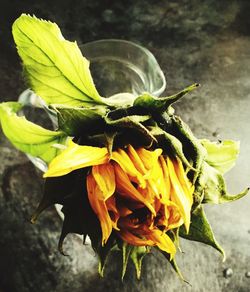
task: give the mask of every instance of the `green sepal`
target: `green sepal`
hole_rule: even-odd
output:
[[[77,181],[77,177],[76,172],[72,172],[68,174],[63,176],[46,178],[44,185],[43,194],[43,196],[37,208],[33,214],[31,218],[31,223],[35,223],[42,212],[49,207],[54,205],[55,204],[59,204],[63,205],[65,201],[65,198],[69,198],[72,194],[74,190],[74,185],[75,185]]]
[[[114,129],[132,129],[142,134],[147,143],[147,146],[150,147],[153,143],[157,141],[147,128],[147,127],[142,124],[143,122],[147,121],[152,117],[148,115],[135,115],[127,116],[120,118],[116,119],[112,119],[108,114],[105,118],[105,121],[107,125],[114,127]]]
[[[222,174],[218,170],[211,166],[205,161],[203,161],[202,167],[196,182],[195,187],[195,194],[203,198],[202,203],[212,203],[217,204],[235,201],[245,196],[249,192],[249,187],[240,193],[236,195],[232,195],[228,194],[226,187],[225,181]]]
[[[158,127],[151,127],[150,130],[151,135],[153,135],[157,140],[157,141],[166,152],[168,154],[170,150],[173,155],[177,155],[180,158],[184,165],[185,165],[190,169],[194,170],[192,171],[196,171],[196,170],[190,163],[185,156],[185,155],[183,151],[183,146],[179,139]]]
[[[56,156],[60,150],[54,146],[57,144],[63,144],[64,146],[67,137],[65,133],[61,131],[54,131],[48,130],[29,121],[23,116],[18,116],[16,113],[21,109],[23,105],[17,102],[5,102],[0,104],[0,120],[3,131],[5,135],[16,148],[26,153],[39,158],[48,163]]]
[[[89,61],[83,57],[79,48],[75,42],[71,42],[64,39],[58,26],[54,23],[33,17],[29,15],[23,14],[14,22],[12,31],[19,55],[23,61],[24,71],[31,87],[37,95],[44,99],[47,104],[62,104],[72,106],[88,105],[90,102],[90,106],[97,103],[104,104],[103,99],[98,93],[94,85],[89,69]]]
[[[134,106],[142,107],[143,108],[148,109],[149,112],[155,112],[161,113],[167,110],[169,106],[178,100],[189,92],[195,89],[200,85],[196,83],[175,94],[167,97],[155,97],[149,94],[150,93],[145,93],[136,98],[134,102]]]
[[[175,259],[174,257],[171,261],[170,258],[170,254],[163,251],[161,249],[157,248],[158,252],[159,250],[161,254],[167,259],[171,266],[178,275],[180,278],[180,279],[189,284],[190,283],[186,280],[185,279],[181,272]]]
[[[130,257],[131,258],[136,270],[137,279],[140,279],[141,273],[142,261],[144,257],[149,251],[149,247],[143,246],[134,246],[131,252]]]
[[[207,219],[202,205],[198,207],[192,212],[191,217],[191,222],[189,232],[187,235],[185,228],[182,226],[180,227],[179,234],[182,237],[189,240],[196,241],[209,245],[217,250],[221,253],[223,257],[223,262],[225,259],[225,253],[224,251],[215,238],[211,227]]]
[[[101,240],[98,244],[97,248],[95,248],[96,252],[97,252],[99,261],[98,268],[99,275],[102,277],[104,276],[104,272],[106,263],[109,256],[112,251],[117,249],[116,238],[114,235],[114,234],[115,233],[111,234],[107,242],[102,247]]]
[[[206,139],[203,139],[199,141],[201,141],[202,145],[206,148],[207,152],[206,161],[209,165],[215,168],[222,174],[226,173],[227,172],[234,166],[239,154],[240,142],[238,141],[228,140],[222,141],[212,142]]]
[[[180,117],[176,116],[173,116],[172,121],[173,130],[175,134],[176,137],[181,141],[183,148],[183,149],[185,156],[193,162],[192,164],[196,171],[193,176],[192,178],[193,184],[197,178],[198,174],[199,176],[199,171],[202,165],[202,163],[207,154],[206,150],[203,146],[199,139],[196,138],[187,124],[182,121]]]
[[[123,242],[122,245],[122,261],[123,265],[122,270],[122,278],[121,276],[122,280],[123,280],[126,273],[128,261],[130,257],[132,251],[134,247],[134,246],[131,245],[125,242]]]
[[[106,114],[107,110],[104,106],[95,106],[91,108],[90,107],[86,108],[72,107],[59,107],[53,104],[53,108],[57,114],[58,118],[58,122],[59,128],[70,136],[77,136],[87,132],[88,133],[97,131],[101,131],[104,126],[103,116]]]

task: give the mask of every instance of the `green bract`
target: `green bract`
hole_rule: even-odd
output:
[[[215,248],[225,256],[224,251],[217,242],[204,212],[203,203],[222,203],[239,199],[247,193],[248,189],[235,196],[228,195],[223,174],[233,167],[239,153],[239,142],[231,141],[211,142],[206,139],[199,140],[193,134],[189,127],[175,114],[171,105],[187,93],[197,88],[199,84],[194,84],[174,95],[159,98],[146,93],[126,101],[117,100],[101,97],[95,88],[89,68],[89,61],[83,57],[76,43],[65,40],[56,24],[23,14],[13,23],[13,34],[17,49],[23,63],[24,72],[32,90],[46,102],[57,116],[59,129],[54,131],[48,130],[28,121],[23,117],[16,115],[23,105],[16,102],[8,102],[0,104],[0,120],[3,131],[6,136],[16,148],[33,156],[38,157],[48,163],[58,154],[58,144],[64,145],[68,136],[73,137],[79,144],[86,145],[106,146],[111,154],[112,148],[121,147],[130,144],[141,147],[149,148],[160,147],[171,156],[178,156],[185,166],[188,177],[195,187],[190,229],[188,235],[183,227],[168,233],[177,243],[179,236],[187,239],[201,242]],[[56,203],[62,204],[65,217],[58,249],[63,252],[62,248],[63,242],[67,234],[71,232],[90,236],[93,249],[98,253],[100,261],[99,271],[102,276],[108,253],[113,250],[119,250],[122,255],[123,266],[122,279],[125,274],[128,261],[130,258],[135,266],[138,278],[140,278],[142,258],[150,251],[149,247],[136,247],[123,242],[118,242],[112,235],[104,246],[101,244],[100,225],[88,202],[87,196],[82,197],[83,179],[88,173],[84,170],[80,170],[75,173],[56,178],[48,178],[45,183],[44,197],[32,218],[33,223],[37,217],[47,207]],[[169,254],[162,252],[176,271],[181,275],[174,259],[170,260]]]

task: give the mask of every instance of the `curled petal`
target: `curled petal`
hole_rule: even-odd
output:
[[[119,230],[119,228],[117,226],[118,221],[120,217],[120,215],[118,209],[116,205],[116,201],[115,196],[112,196],[108,198],[105,203],[106,203],[106,206],[109,212],[110,217],[112,222],[112,225],[114,229]]]
[[[147,170],[151,170],[154,166],[155,163],[157,163],[158,159],[162,152],[162,149],[155,149],[154,151],[150,151],[143,148],[140,148],[136,150],[138,154],[144,165],[144,166]]]
[[[183,165],[179,158],[177,157],[176,161],[173,161],[173,163],[175,170],[177,176],[182,187],[185,192],[186,196],[187,194],[190,201],[192,205],[193,203],[193,194],[194,188],[191,183],[188,179],[184,170]]]
[[[126,230],[121,230],[118,234],[121,238],[121,239],[130,244],[136,246],[151,246],[155,245],[154,241],[153,241],[149,239],[143,239]]]
[[[166,233],[161,231],[157,229],[155,229],[147,235],[147,238],[155,243],[154,245],[158,246],[160,249],[170,254],[170,258],[172,259],[176,252],[176,248],[173,242],[170,238]]]
[[[192,204],[190,200],[190,194],[185,192],[176,174],[175,169],[173,163],[169,157],[167,157],[167,163],[169,171],[172,188],[173,191],[171,193],[173,201],[175,201],[179,208],[184,221],[185,227],[187,232],[189,231],[191,212],[191,208]]]
[[[140,157],[137,152],[133,147],[132,145],[128,145],[128,153],[129,157],[138,171],[143,174],[146,174],[147,171]]]
[[[117,191],[122,195],[128,198],[128,199],[132,199],[140,202],[144,204],[152,213],[152,214],[156,215],[156,213],[152,205],[148,202],[146,198],[142,196],[142,195],[134,186],[131,182],[128,176],[118,164],[114,164]]]
[[[163,185],[164,183],[162,194],[162,202],[165,203],[168,201],[169,201],[170,197],[171,185],[170,180],[169,173],[166,162],[163,156],[161,155],[159,159],[160,161],[161,166],[163,173]]]
[[[112,155],[111,159],[117,162],[120,166],[127,174],[131,180],[131,181],[135,182],[141,186],[141,187],[145,187],[146,185],[145,179],[144,179],[142,174],[137,170],[127,153],[123,150],[122,149],[118,149],[118,150],[113,152]]]
[[[102,192],[103,197],[102,198],[103,200],[107,200],[109,198],[114,194],[115,190],[115,175],[113,165],[110,163],[105,163],[105,164],[93,166],[92,169],[92,174],[95,180],[99,187]]]
[[[103,148],[88,146],[83,146],[76,144],[72,141],[69,141],[68,147],[60,154],[53,159],[49,165],[47,172],[44,173],[43,177],[52,177],[61,176],[69,173],[74,170],[95,165],[102,164],[108,162],[108,152],[107,148]]]
[[[104,245],[107,241],[112,231],[112,222],[108,212],[108,210],[104,200],[97,199],[102,196],[101,191],[96,182],[92,174],[87,175],[87,188],[89,201],[91,206],[93,210],[96,214],[100,222],[102,231],[102,244]]]

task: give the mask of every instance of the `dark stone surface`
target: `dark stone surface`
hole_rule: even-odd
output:
[[[22,12],[29,13],[54,21],[60,26],[65,37],[82,43],[103,38],[120,38],[135,41],[150,49],[155,55],[167,77],[167,92],[170,93],[194,82],[202,83],[202,87],[176,105],[177,112],[191,125],[196,135],[213,139],[224,139],[229,138],[241,140],[241,155],[236,166],[227,177],[230,191],[237,192],[250,183],[249,159],[250,147],[249,129],[250,89],[250,40],[249,1],[220,1],[212,0],[202,1],[194,0],[164,1],[160,0],[150,1],[137,0],[59,1],[0,0],[0,97],[1,101],[14,100],[26,87],[22,80],[20,64],[11,35],[11,24]],[[70,255],[64,258],[56,251],[61,223],[55,211],[51,209],[43,214],[36,226],[26,222],[41,196],[42,188],[41,176],[23,154],[14,149],[0,133],[0,292],[45,291],[193,291],[234,291],[245,292],[250,291],[250,280],[244,275],[250,268],[250,237],[249,196],[230,205],[218,206],[208,206],[207,213],[219,241],[224,247],[228,256],[226,262],[222,263],[220,256],[210,248],[197,243],[182,241],[182,248],[185,253],[177,257],[180,267],[192,286],[182,283],[171,270],[160,255],[154,254],[147,256],[142,273],[142,280],[137,282],[131,266],[123,283],[119,281],[120,266],[116,254],[104,280],[97,276],[97,260],[89,246],[83,246],[78,238],[71,236],[66,240],[66,250]],[[233,269],[233,275],[228,278],[223,278],[223,271],[227,268]]]

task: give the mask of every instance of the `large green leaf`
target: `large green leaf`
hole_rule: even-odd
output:
[[[200,205],[192,214],[191,219],[191,223],[188,235],[187,232],[186,234],[185,228],[181,227],[179,231],[179,235],[184,238],[189,240],[196,241],[209,245],[216,249],[223,255],[223,259],[225,259],[225,253],[221,246],[218,243],[215,238],[211,227],[206,217],[205,213],[203,209],[203,206]]]
[[[3,131],[6,136],[15,147],[20,150],[33,156],[38,157],[48,163],[58,154],[58,149],[52,146],[55,144],[64,144],[66,137],[65,133],[52,131],[42,128],[42,127],[28,121],[23,117],[16,116],[16,112],[21,109],[22,105],[16,102],[7,102],[0,104],[0,118],[1,124]]]
[[[72,106],[86,105],[89,103],[103,103],[102,100],[95,87],[89,69],[89,61],[83,57],[79,48],[75,42],[71,42],[64,39],[58,26],[54,23],[36,18],[35,16],[31,17],[30,15],[23,14],[13,23],[13,34],[15,42],[17,46],[18,52],[23,62],[25,72],[31,87],[37,94],[45,100],[47,104],[64,104]]]
[[[163,112],[168,109],[169,106],[173,103],[177,101],[186,94],[191,91],[195,89],[200,85],[196,83],[192,85],[179,92],[176,94],[170,96],[164,97],[155,97],[151,95],[148,93],[143,94],[135,99],[134,104],[134,106],[138,106],[140,107],[147,108],[150,112],[155,111],[159,112],[157,113]]]
[[[215,168],[221,173],[223,174],[231,169],[235,164],[237,158],[239,154],[240,142],[236,141],[229,140],[214,142],[212,142],[206,139],[201,139],[203,140],[200,140],[202,144],[206,149],[207,151],[207,155],[206,159],[207,163]]]

